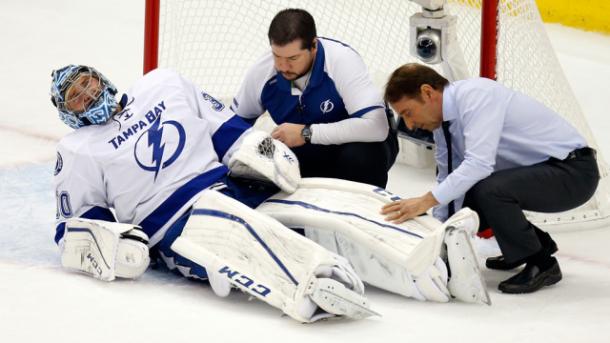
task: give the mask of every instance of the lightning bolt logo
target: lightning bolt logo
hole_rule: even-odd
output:
[[[183,127],[179,122],[171,120],[162,123],[159,116],[153,123],[148,130],[141,135],[138,139],[134,148],[134,156],[137,163],[141,168],[147,171],[154,172],[155,182],[160,171],[173,164],[181,154],[185,146],[186,140],[186,133]],[[166,151],[166,141],[169,140],[170,144],[168,149],[174,151]],[[170,156],[164,160],[164,154],[167,152]],[[164,138],[164,129],[166,130]]]
[[[162,138],[163,128],[160,124],[160,117],[158,117],[148,131],[147,135],[148,137],[148,146],[151,147],[152,146],[153,153],[152,154],[152,160],[150,160],[154,163],[155,177],[155,181],[161,167],[161,166],[165,144],[162,144]]]

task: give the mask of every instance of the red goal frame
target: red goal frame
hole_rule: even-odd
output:
[[[496,60],[498,25],[498,10],[499,0],[483,0],[482,5],[481,21],[480,76],[496,80]],[[145,9],[145,23],[144,46],[143,69],[144,74],[158,67],[159,16],[160,8],[160,0],[146,0]]]

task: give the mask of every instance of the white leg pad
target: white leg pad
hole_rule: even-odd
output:
[[[144,273],[150,263],[149,252],[147,245],[148,237],[140,228],[134,225],[78,218],[73,218],[66,221],[65,233],[60,244],[62,264],[65,268],[82,272],[104,281],[111,281],[118,277],[134,279]]]
[[[229,288],[227,283],[281,310],[298,321],[309,322],[332,316],[345,316],[353,318],[362,318],[375,314],[371,311],[364,295],[364,286],[345,259],[326,250],[317,244],[299,235],[268,216],[259,213],[236,201],[217,192],[209,190],[202,193],[182,233],[171,246],[172,250],[206,268],[216,295],[227,296]]]
[[[465,207],[445,222],[447,226],[446,234],[444,239],[447,247],[447,256],[451,274],[448,285],[450,291],[453,296],[461,301],[475,303],[483,303],[491,305],[491,300],[487,288],[486,283],[482,275],[477,254],[474,248],[473,237],[478,227],[478,217],[475,212]]]
[[[440,257],[439,257],[433,265],[431,265],[425,273],[414,279],[414,282],[418,291],[423,298],[422,300],[441,302],[448,302],[451,298],[449,290],[447,287],[448,278],[446,265]]]
[[[352,264],[358,275],[367,283],[392,292],[421,300],[428,300],[446,302],[450,299],[446,278],[436,265],[440,254],[444,235],[444,224],[429,216],[422,216],[401,224],[388,223],[379,212],[382,206],[396,199],[393,195],[384,190],[373,186],[338,179],[306,178],[301,180],[298,188],[293,194],[279,193],[259,206],[257,210],[273,217],[289,227],[305,229],[306,236],[328,249],[348,259]]]

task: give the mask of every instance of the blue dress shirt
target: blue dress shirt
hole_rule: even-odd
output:
[[[537,101],[523,94],[508,88],[495,81],[484,78],[473,78],[452,83],[444,88],[442,105],[443,121],[451,121],[450,129],[452,144],[452,152],[453,172],[447,176],[447,148],[441,126],[433,131],[436,147],[435,158],[438,166],[437,185],[431,192],[440,204],[433,211],[435,217],[441,220],[447,220],[447,204],[454,199],[456,208],[461,208],[465,193],[474,185],[495,171],[522,166],[527,166],[542,162],[550,158],[565,159],[571,151],[587,146],[586,141],[571,124],[555,112]]]

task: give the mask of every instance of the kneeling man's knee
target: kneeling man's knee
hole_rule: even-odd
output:
[[[476,183],[468,192],[469,200],[475,203],[480,206],[491,201],[495,198],[502,196],[506,191],[502,188],[502,184],[493,179],[488,177]]]

